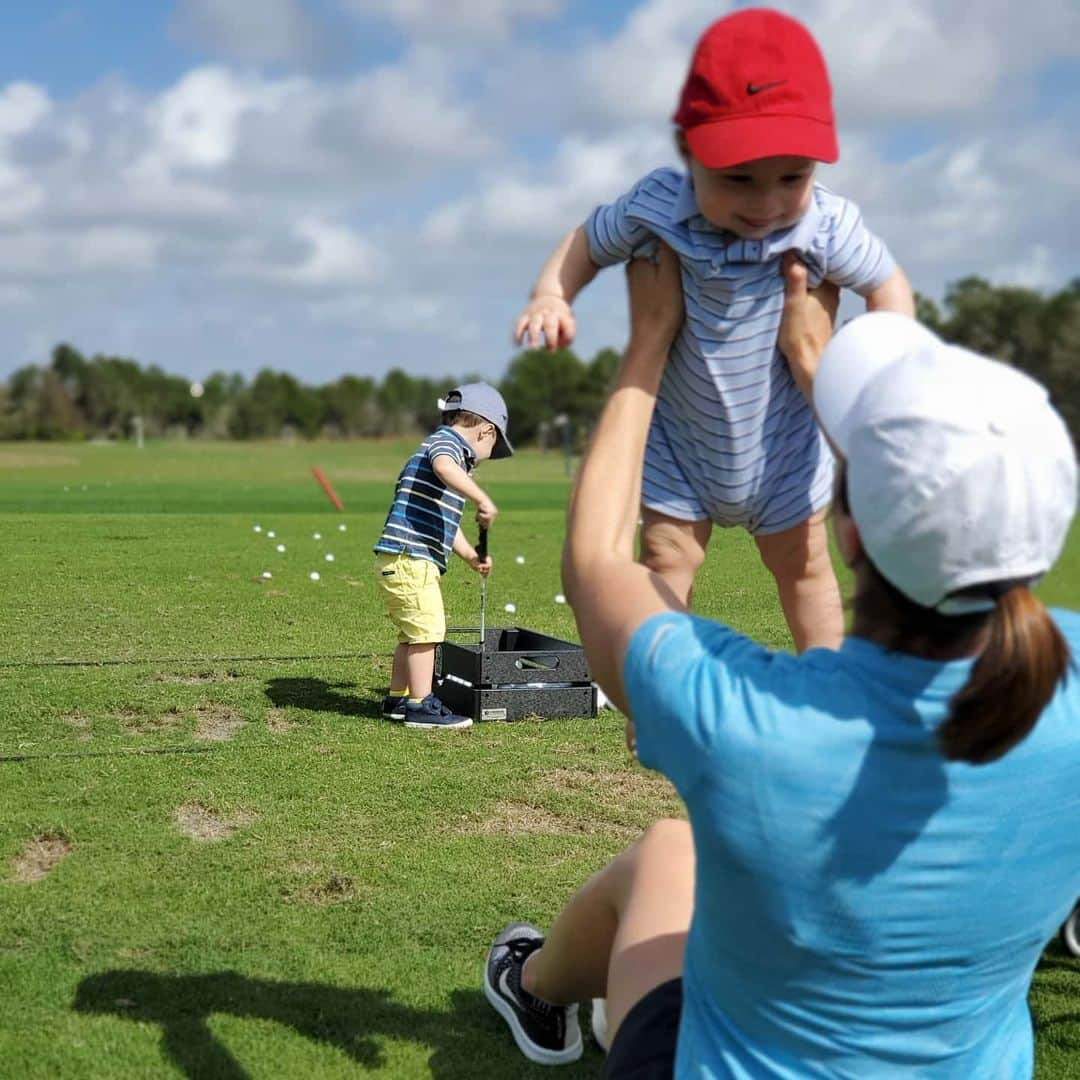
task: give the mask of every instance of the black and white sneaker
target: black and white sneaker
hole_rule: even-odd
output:
[[[605,1054],[609,1051],[610,1045],[608,1034],[608,1028],[606,1004],[606,998],[594,998],[592,1002],[591,1021],[591,1028],[594,1041]]]
[[[513,923],[504,928],[497,937],[488,955],[484,978],[484,993],[490,1003],[506,1021],[520,1050],[531,1061],[545,1065],[569,1064],[581,1058],[583,1046],[578,1020],[578,1005],[556,1006],[536,998],[521,987],[521,973],[526,958],[543,945],[544,937],[536,927],[526,923]]]

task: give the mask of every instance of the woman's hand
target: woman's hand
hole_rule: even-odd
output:
[[[831,283],[824,282],[813,290],[808,290],[808,275],[806,267],[794,252],[784,254],[782,266],[785,279],[785,298],[778,343],[796,382],[808,400],[812,400],[812,384],[822,352],[831,338],[839,302],[839,288]]]

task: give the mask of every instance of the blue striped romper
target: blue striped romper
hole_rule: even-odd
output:
[[[690,178],[669,167],[652,171],[614,203],[596,208],[585,222],[591,258],[601,267],[647,253],[660,238],[678,254],[687,315],[665,369],[646,449],[642,501],[647,507],[677,519],[743,527],[756,534],[776,533],[801,523],[830,502],[834,461],[807,403],[776,345],[784,295],[781,256],[793,248],[807,261],[812,285],[824,279],[865,294],[885,282],[896,266],[884,243],[865,228],[856,205],[815,182],[810,208],[798,223],[759,240],[743,240],[713,226],[699,213]]]

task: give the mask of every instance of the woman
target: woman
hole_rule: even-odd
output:
[[[537,928],[513,923],[496,938],[485,971],[485,991],[530,1059],[552,1063],[574,1060],[582,1050],[574,1002],[607,996],[608,1075],[625,1077],[1030,1077],[1033,1041],[1025,997],[1041,950],[1080,894],[1080,681],[1065,677],[1080,641],[1080,617],[1045,610],[1028,589],[1059,555],[1076,504],[1077,465],[1068,434],[1041,387],[1014,369],[947,345],[909,319],[882,313],[856,318],[829,343],[830,315],[807,296],[805,271],[789,264],[782,345],[841,461],[833,526],[837,547],[856,578],[853,630],[840,649],[775,654],[720,624],[688,615],[658,577],[633,561],[633,538],[644,441],[667,344],[680,317],[677,279],[666,255],[658,270],[636,265],[630,281],[633,332],[619,377],[584,461],[570,511],[563,574],[592,670],[603,689],[629,715],[628,736],[643,764],[667,774],[687,805],[691,823],[661,822],[574,895],[545,938]]]

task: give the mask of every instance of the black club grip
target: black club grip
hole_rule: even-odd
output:
[[[488,530],[484,527],[480,527],[478,535],[478,539],[475,547],[478,558],[482,561],[486,561],[488,554]]]

